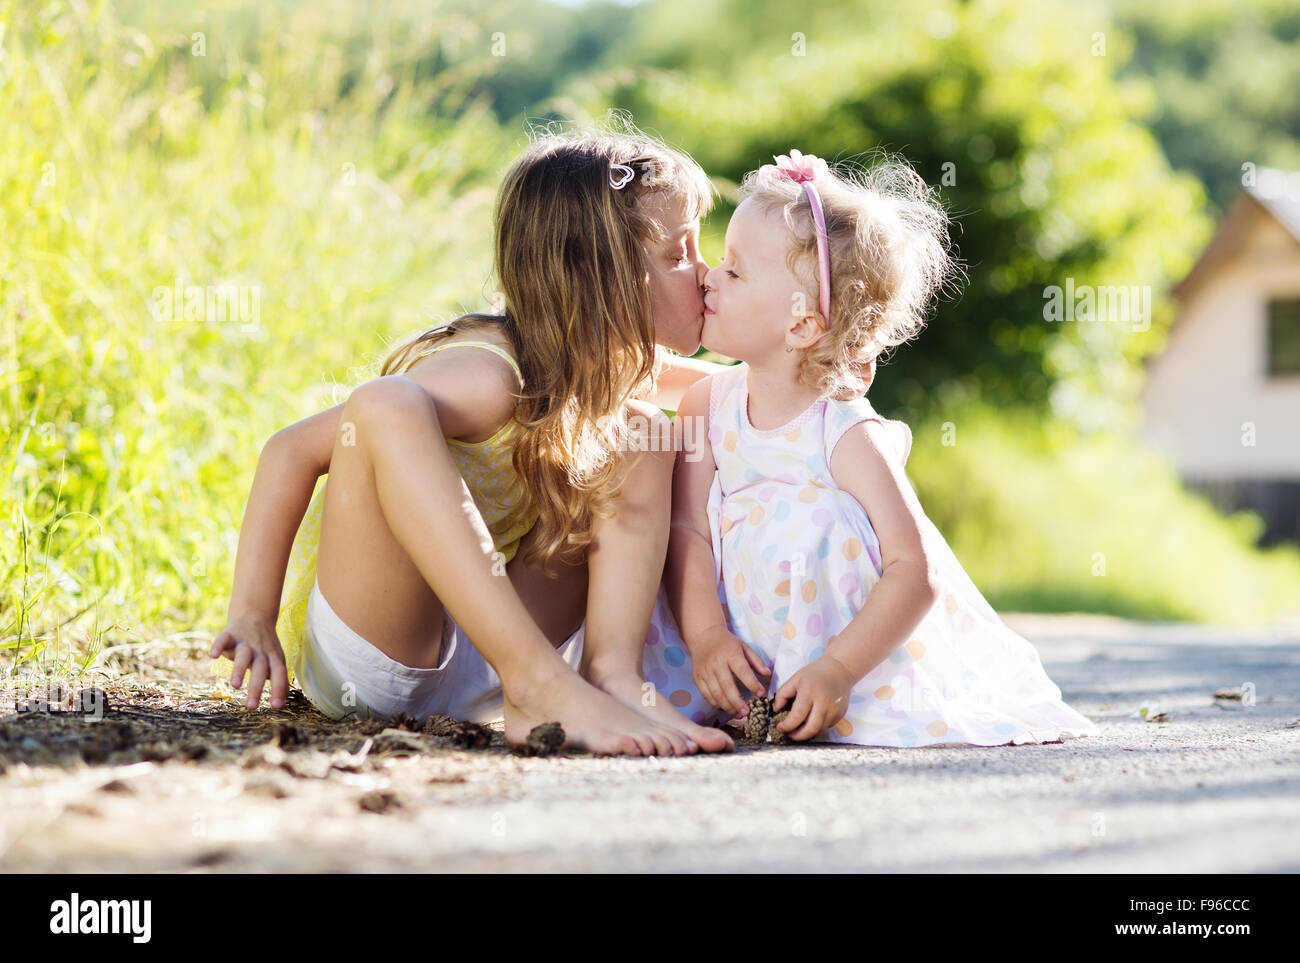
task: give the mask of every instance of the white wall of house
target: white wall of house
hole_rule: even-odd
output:
[[[1144,391],[1145,435],[1149,443],[1171,455],[1182,477],[1202,479],[1300,479],[1300,376],[1270,377],[1267,372],[1268,302],[1273,299],[1300,299],[1300,242],[1261,207],[1252,207],[1239,235],[1239,244],[1187,285],[1166,349],[1147,363],[1148,382]],[[1249,443],[1248,425],[1254,425],[1254,445]]]

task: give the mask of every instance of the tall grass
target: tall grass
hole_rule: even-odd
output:
[[[390,340],[487,297],[491,203],[496,179],[523,133],[503,131],[471,92],[488,40],[465,45],[461,62],[446,60],[437,38],[476,29],[457,12],[407,6],[390,17],[365,20],[358,5],[332,1],[260,11],[256,4],[231,4],[203,14],[203,41],[160,22],[141,30],[106,3],[37,4],[0,0],[0,100],[7,116],[0,129],[0,636],[3,671],[51,658],[70,639],[82,657],[107,634],[119,642],[214,626],[224,612],[242,507],[261,444],[277,427],[321,408],[330,382],[356,380]],[[234,318],[204,309],[186,319],[165,320],[163,292],[181,283],[213,291],[232,284],[257,315]]]

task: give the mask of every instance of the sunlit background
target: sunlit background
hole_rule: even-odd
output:
[[[883,364],[870,396],[881,412],[910,422],[917,440],[908,469],[924,507],[996,608],[1248,624],[1297,616],[1300,594],[1300,8],[1291,0],[1174,0],[1134,3],[661,0],[638,4],[511,2],[0,2],[0,659],[4,672],[88,661],[101,645],[211,634],[223,622],[243,504],[262,444],[275,429],[341,399],[395,339],[489,301],[491,204],[502,171],[526,140],[526,121],[592,121],[614,108],[699,160],[726,198],[705,225],[705,257],[715,263],[739,178],[792,147],[834,160],[897,152],[942,192],[969,280],[936,308],[924,333]],[[234,290],[238,311],[195,318],[183,309],[188,291]]]

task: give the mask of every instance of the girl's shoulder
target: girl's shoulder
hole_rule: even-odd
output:
[[[473,445],[480,445],[501,440],[513,424],[523,380],[517,361],[503,339],[485,337],[482,332],[457,332],[426,347],[413,357],[403,374],[421,385],[435,401],[447,438]]]
[[[909,456],[912,445],[912,434],[909,426],[903,421],[885,418],[879,414],[869,400],[865,396],[849,400],[825,399],[824,429],[825,449],[828,462],[833,454],[835,447],[850,429],[864,422],[874,422],[880,425],[890,453],[899,459],[900,463],[905,464]]]
[[[417,366],[429,363],[431,359],[454,360],[458,364],[468,364],[485,369],[499,369],[501,361],[506,364],[521,388],[523,384],[523,376],[512,346],[504,333],[496,329],[485,327],[458,332],[435,342],[415,355],[409,365],[408,372]],[[495,356],[499,361],[491,361],[487,355]],[[453,351],[448,355],[449,349],[462,349]]]

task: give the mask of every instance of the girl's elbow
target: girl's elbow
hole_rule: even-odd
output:
[[[927,561],[923,564],[922,575],[922,584],[925,597],[931,606],[938,601],[944,590],[944,582],[938,569],[934,564]]]
[[[274,432],[263,445],[259,458],[259,466],[270,466],[288,471],[304,471],[309,468],[317,478],[328,471],[328,459],[322,466],[304,446],[302,437],[295,429],[296,425],[291,425]]]
[[[284,457],[293,447],[293,437],[290,426],[274,432],[263,444],[260,455],[260,461],[269,461]]]
[[[908,570],[918,599],[928,605],[933,605],[943,594],[945,584],[937,567],[932,560],[923,552],[909,560]]]

